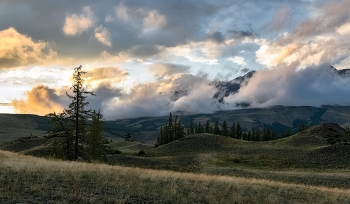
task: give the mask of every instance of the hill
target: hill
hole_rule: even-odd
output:
[[[298,131],[300,125],[304,124],[310,127],[321,123],[330,122],[336,123],[342,126],[350,126],[350,106],[334,106],[312,107],[305,106],[299,107],[292,107],[276,106],[276,107],[256,109],[244,109],[228,111],[221,111],[210,114],[183,115],[178,113],[179,117],[186,128],[189,124],[192,118],[195,124],[205,124],[208,119],[213,126],[217,120],[221,124],[225,119],[229,126],[234,122],[238,121],[241,125],[244,131],[252,128],[253,126],[262,128],[267,127],[275,131],[279,134],[290,130],[294,133]],[[134,140],[153,143],[155,142],[160,128],[168,122],[168,116],[163,117],[147,117],[105,121],[104,120],[105,136],[114,141],[122,141],[126,133],[131,133]],[[50,125],[45,117],[33,115],[19,114],[0,114],[0,143],[24,137],[29,137],[31,133],[35,136],[42,136],[49,130]],[[177,113],[173,113],[175,116]]]
[[[299,184],[292,184],[262,179],[254,179],[231,176],[218,176],[143,169],[75,162],[55,161],[21,155],[0,150],[0,184],[0,203],[127,203],[350,203],[350,189],[333,188]]]

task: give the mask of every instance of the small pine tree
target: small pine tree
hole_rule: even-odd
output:
[[[127,133],[125,136],[125,141],[130,141],[131,143],[132,139],[131,133]]]
[[[103,126],[102,115],[99,110],[97,113],[94,109],[92,114],[92,118],[91,125],[88,132],[86,139],[86,148],[87,158],[90,160],[94,160],[105,161],[106,159],[106,155],[109,149],[107,145],[108,144],[108,140],[103,136]],[[130,137],[131,139],[131,134]]]
[[[236,129],[236,137],[237,139],[241,139],[242,137],[242,129],[239,122],[237,122]]]
[[[251,133],[251,131],[249,129],[247,136],[247,141],[250,141],[252,136]]]
[[[179,139],[180,139],[184,137],[185,135],[185,131],[183,126],[181,122],[181,120],[179,120],[178,127],[178,132],[177,130],[178,138]]]
[[[218,135],[222,134],[221,133],[218,123],[218,122],[217,120],[214,126],[213,133],[213,134]]]
[[[222,126],[222,131],[221,132],[223,136],[229,136],[228,126],[227,125],[226,120],[224,120]]]
[[[230,137],[234,138],[238,137],[236,135],[236,124],[234,121],[230,129]]]
[[[193,119],[191,119],[189,127],[189,133],[193,135],[195,132],[194,124],[193,123]]]
[[[205,133],[210,133],[210,124],[208,119],[205,126]]]

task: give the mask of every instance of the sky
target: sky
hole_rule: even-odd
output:
[[[329,70],[330,65],[340,69],[350,69],[350,0],[247,0],[243,1],[235,0],[218,1],[214,0],[176,0],[163,1],[149,0],[145,1],[125,0],[121,1],[101,0],[72,1],[52,0],[43,1],[1,0],[0,8],[0,113],[28,113],[42,115],[55,111],[60,112],[70,103],[65,94],[70,91],[73,69],[81,64],[85,72],[85,87],[97,95],[89,98],[91,109],[101,109],[105,119],[116,119],[149,116],[163,116],[175,111],[181,111],[187,113],[210,113],[221,110],[236,110],[238,103],[249,103],[253,107],[268,107],[278,105],[308,105],[312,106],[331,105],[350,105],[349,78],[339,76]],[[212,98],[216,90],[208,84],[212,81],[229,81],[252,70],[257,71],[252,78],[244,83],[239,92],[225,98],[225,103],[220,103]],[[175,101],[170,99],[173,92],[185,89],[187,95]]]

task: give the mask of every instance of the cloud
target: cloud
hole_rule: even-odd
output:
[[[48,42],[39,41],[35,42],[29,37],[18,32],[13,28],[8,28],[8,29],[0,31],[0,68],[7,68],[35,64],[39,64],[46,63],[51,60],[52,60],[56,57],[56,53],[50,48]]]
[[[126,61],[130,59],[130,57],[125,52],[121,52],[116,55],[113,55],[108,52],[105,50],[101,52],[97,60],[98,60],[98,62],[102,64],[105,63],[109,64],[110,63],[121,63]]]
[[[110,35],[107,29],[103,27],[102,26],[101,24],[99,27],[98,27],[94,30],[95,34],[95,38],[103,44],[107,46],[111,47],[112,45],[110,41],[110,37],[109,37]]]
[[[243,57],[236,56],[232,58],[233,57],[231,57],[226,60],[231,61],[232,61],[232,62],[242,66],[247,65],[247,64],[244,59]]]
[[[218,64],[218,60],[217,58],[223,51],[225,47],[225,45],[223,44],[219,44],[211,40],[208,40],[204,41],[199,41],[197,42],[191,41],[186,44],[177,46],[175,47],[167,48],[165,53],[164,54],[170,55],[174,55],[186,58],[188,60],[191,62],[196,62],[208,64]]]
[[[350,33],[350,23],[345,23],[347,24],[344,24],[338,28],[337,27],[337,32],[342,35],[349,35]]]
[[[299,39],[306,39],[311,38],[317,35],[322,35],[327,34],[334,33],[337,29],[345,24],[349,23],[350,19],[350,13],[347,11],[350,7],[350,1],[340,1],[330,3],[324,6],[319,13],[321,13],[317,17],[307,20],[300,24],[300,26],[286,38],[281,40],[279,43],[289,43],[292,41]]]
[[[16,113],[23,113],[34,114],[45,115],[49,113],[56,112],[61,112],[65,106],[63,104],[67,105],[68,101],[62,96],[65,96],[65,93],[59,92],[56,90],[42,85],[38,85],[29,91],[25,93],[26,98],[22,100],[13,99],[11,103],[14,108]]]
[[[107,103],[103,113],[104,113],[105,118],[111,118],[115,119],[126,118],[130,118],[148,116],[161,116],[167,114],[170,107],[171,107],[171,103],[169,95],[159,93],[158,89],[158,85],[154,83],[143,84],[137,85],[133,87],[130,94],[126,94],[118,98]]]
[[[231,33],[231,38],[235,39],[239,39],[247,37],[251,37],[254,36],[253,31],[251,30],[229,30],[230,35]]]
[[[164,50],[164,47],[155,45],[137,45],[135,46],[134,46],[127,51],[131,56],[138,58],[145,59],[150,58],[160,53]]]
[[[165,77],[171,77],[177,74],[182,74],[188,72],[188,71],[190,67],[181,65],[166,63],[159,63],[150,66],[149,69],[154,76],[162,78]]]
[[[266,30],[268,32],[278,32],[283,31],[289,24],[290,26],[293,19],[291,18],[293,17],[290,10],[290,8],[286,5],[285,5],[279,9],[275,14],[271,20],[271,21],[264,25],[264,30]]]
[[[125,80],[129,73],[117,67],[98,67],[100,68],[95,68],[88,70],[86,74],[83,76],[87,79],[85,79],[88,84],[112,84],[110,83],[116,84]]]
[[[144,27],[147,29],[152,29],[156,28],[158,29],[164,27],[166,25],[167,21],[165,16],[158,13],[158,11],[154,10],[150,11],[149,10],[148,14],[143,20]]]
[[[240,70],[242,74],[243,73],[244,74],[250,71],[248,68],[244,68]]]
[[[291,66],[280,67],[277,69],[266,69],[256,72],[246,85],[242,87],[238,93],[225,98],[226,102],[234,104],[245,102],[250,104],[253,107],[268,107],[276,105],[295,106],[310,106],[333,105],[350,105],[350,96],[347,89],[350,85],[350,81],[349,78],[343,78],[335,74],[329,65],[320,65],[297,70],[295,66],[291,64]]]
[[[222,33],[218,31],[214,31],[216,32],[210,33],[208,37],[214,41],[218,43],[220,43],[224,42],[225,39]]]
[[[126,6],[125,7],[124,2],[120,2],[116,9],[116,14],[118,18],[123,20],[126,21],[128,20],[128,10]]]
[[[66,16],[65,21],[63,28],[63,32],[67,35],[72,36],[79,35],[81,34],[88,29],[93,26],[94,20],[94,16],[89,6],[85,6],[84,8],[83,6],[83,12],[81,15],[73,14],[69,16]]]

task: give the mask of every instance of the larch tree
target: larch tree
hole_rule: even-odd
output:
[[[109,150],[108,145],[107,147],[108,141],[103,135],[103,124],[102,117],[103,117],[100,111],[95,111],[95,109],[92,113],[91,118],[91,123],[86,139],[86,148],[87,158],[90,160],[101,161],[105,161],[106,159],[106,155]]]
[[[86,91],[84,87],[84,82],[83,75],[87,73],[82,70],[82,66],[79,66],[74,69],[73,78],[72,76],[73,81],[71,89],[71,93],[65,93],[71,102],[69,105],[68,109],[64,109],[62,113],[57,114],[55,113],[51,113],[47,115],[53,124],[53,128],[49,132],[48,139],[53,139],[53,148],[56,148],[55,152],[58,152],[55,157],[72,160],[77,160],[80,156],[83,160],[87,158],[85,147],[89,145],[86,140],[86,137],[89,131],[89,121],[92,117],[93,113],[92,113],[91,109],[87,109],[89,103],[87,100],[87,95],[94,95],[93,92]]]

